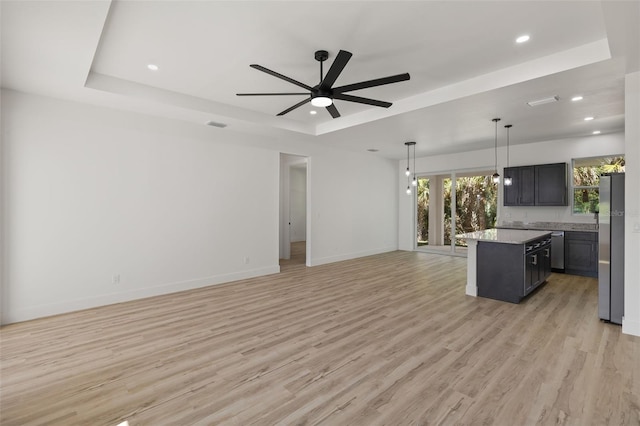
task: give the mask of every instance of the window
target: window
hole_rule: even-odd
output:
[[[602,173],[625,172],[625,161],[624,156],[599,157],[574,159],[572,168],[573,214],[593,214],[599,210],[599,178]]]

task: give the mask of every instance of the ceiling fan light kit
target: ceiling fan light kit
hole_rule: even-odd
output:
[[[318,96],[312,97],[311,102],[312,105],[316,107],[326,107],[330,106],[333,102],[331,98],[326,96],[322,96]]]
[[[257,64],[251,64],[250,67],[286,81],[306,90],[308,92],[284,93],[237,93],[237,96],[276,96],[291,95],[308,97],[276,115],[280,116],[284,115],[310,102],[314,107],[325,107],[333,118],[339,118],[340,114],[335,105],[335,100],[340,100],[386,108],[390,107],[393,103],[346,94],[348,92],[410,80],[410,75],[405,73],[337,87],[332,87],[352,56],[348,51],[340,50],[327,73],[323,76],[323,62],[327,60],[329,55],[326,50],[319,50],[315,52],[314,58],[320,63],[320,82],[313,87]]]

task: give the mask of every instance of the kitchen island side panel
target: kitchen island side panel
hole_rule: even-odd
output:
[[[479,241],[477,247],[477,296],[515,303],[519,303],[523,296],[525,276],[524,245],[489,242]]]

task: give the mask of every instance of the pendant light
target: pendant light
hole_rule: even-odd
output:
[[[500,175],[498,174],[497,167],[498,162],[497,161],[497,130],[498,122],[502,119],[498,118],[495,118],[491,120],[496,123],[495,124],[495,146],[494,150],[495,156],[495,172],[492,176],[492,179],[494,183],[498,184],[500,181]]]
[[[416,142],[404,142],[407,147],[407,166],[405,174],[406,174],[408,183],[406,192],[408,196],[409,195],[411,194],[411,188],[410,177],[411,173],[409,165],[410,157],[410,146],[414,146],[414,170],[415,168],[415,146]],[[414,180],[415,178],[415,173],[414,175]]]
[[[509,173],[506,171],[509,167],[509,145],[510,147],[509,140],[509,131],[512,126],[511,124],[503,126],[507,129],[507,160],[506,164],[505,174],[503,182],[504,182],[504,186],[511,186],[513,182],[512,177],[506,173]]]

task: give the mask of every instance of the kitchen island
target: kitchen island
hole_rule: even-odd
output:
[[[468,246],[467,261],[467,276],[466,295],[485,297],[514,303],[518,303],[536,288],[546,281],[550,274],[551,246],[551,231],[541,231],[505,229],[490,229],[457,235],[456,238],[466,240]]]

